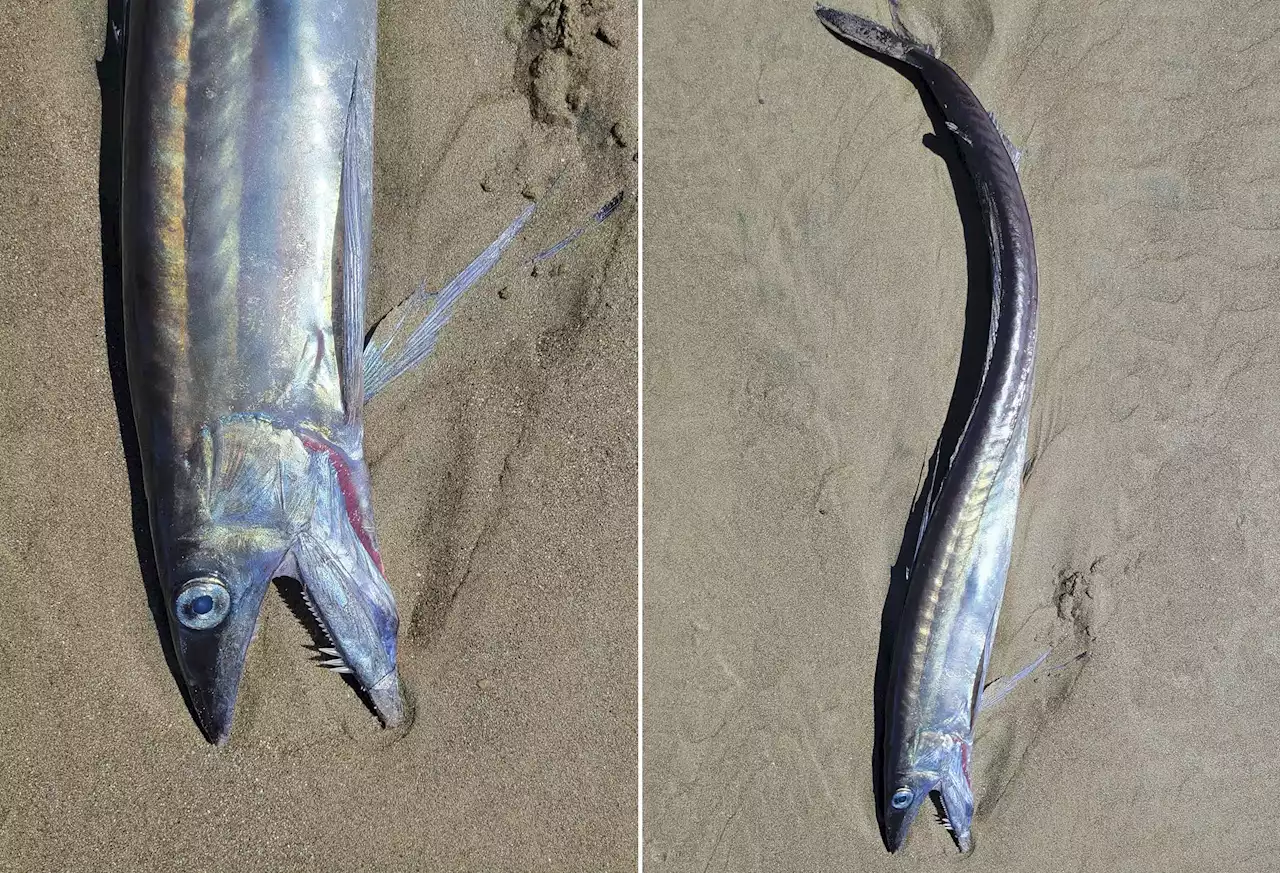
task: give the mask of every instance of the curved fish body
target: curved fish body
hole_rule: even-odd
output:
[[[908,591],[892,653],[885,711],[881,811],[887,848],[896,852],[924,801],[936,791],[948,826],[962,851],[969,851],[974,800],[969,774],[974,730],[1008,568],[1024,463],[1036,341],[1037,277],[1031,223],[1014,162],[1015,153],[990,116],[960,77],[896,21],[896,32],[856,16],[818,6],[818,17],[835,33],[875,53],[901,61],[917,69],[940,106],[976,188],[987,231],[993,281],[989,343],[981,387],[940,489],[928,509],[909,576]]]
[[[134,0],[129,18],[125,100],[122,235],[128,370],[159,574],[178,660],[199,725],[212,742],[226,741],[246,654],[264,595],[275,576],[295,576],[331,642],[329,667],[352,675],[387,726],[400,722],[404,709],[396,668],[397,611],[378,554],[362,440],[365,255],[369,250],[376,0]]]

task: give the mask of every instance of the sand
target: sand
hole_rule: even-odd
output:
[[[127,444],[112,391],[119,364],[118,301],[104,291],[99,204],[100,95],[94,60],[102,55],[106,5],[98,0],[5,3],[0,150],[0,446],[0,654],[6,666],[0,726],[0,871],[312,870],[628,870],[635,858],[636,243],[634,199],[605,227],[533,277],[520,268],[485,281],[465,299],[428,368],[398,384],[368,408],[367,442],[382,551],[402,614],[401,671],[417,714],[407,732],[384,731],[347,685],[309,660],[309,638],[280,595],[268,597],[250,656],[231,742],[219,751],[201,740],[165,661],[140,571]],[[635,4],[544,2],[493,1],[427,5],[402,0],[380,4],[372,318],[389,310],[424,275],[439,284],[463,267],[564,167],[563,178],[517,254],[529,256],[623,188],[636,190]]]
[[[836,41],[813,18],[810,2],[692,4],[653,0],[645,5],[645,870],[753,870],[1180,871],[1280,869],[1271,831],[1280,705],[1280,616],[1276,604],[1280,311],[1277,307],[1280,105],[1275,3],[905,2],[908,20],[952,62],[1026,153],[1022,174],[1039,246],[1041,330],[1027,482],[991,675],[1008,675],[1048,647],[1086,660],[1030,679],[981,720],[975,752],[976,852],[964,860],[926,809],[898,858],[881,846],[871,788],[874,678],[882,607],[921,471],[948,412],[966,323],[965,235],[947,165],[921,141],[934,133],[915,87],[897,72]],[[849,0],[850,9],[888,20],[886,2]]]

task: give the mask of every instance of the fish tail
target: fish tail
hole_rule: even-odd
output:
[[[909,53],[914,49],[923,51],[930,55],[934,54],[933,49],[916,38],[901,21],[897,2],[891,2],[894,28],[892,30],[869,19],[819,4],[815,4],[815,13],[827,28],[838,36],[872,52],[914,65]]]

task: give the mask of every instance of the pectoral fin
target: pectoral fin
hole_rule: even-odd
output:
[[[532,203],[465,269],[438,292],[429,291],[425,284],[379,322],[364,351],[364,401],[368,402],[389,384],[424,361],[432,351],[440,332],[451,316],[454,306],[464,293],[493,267],[536,210]]]
[[[1051,649],[1045,651],[1033,661],[1013,675],[996,679],[989,683],[977,693],[977,702],[976,712],[984,712],[996,705],[1006,697],[1017,684],[1037,670],[1051,654]]]
[[[530,205],[463,271],[438,292],[430,291],[424,284],[378,323],[364,351],[363,391],[366,403],[395,380],[423,362],[433,350],[440,332],[451,316],[455,305],[464,293],[492,269],[534,214],[536,205]],[[540,251],[524,263],[535,265],[556,256],[588,231],[604,222],[624,200],[625,192],[619,192],[586,221],[557,243]]]

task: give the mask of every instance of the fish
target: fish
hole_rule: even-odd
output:
[[[175,657],[194,720],[209,743],[227,743],[248,649],[266,592],[277,577],[295,578],[324,638],[315,646],[321,665],[350,678],[386,728],[405,723],[406,704],[397,666],[399,616],[377,541],[364,443],[364,405],[427,358],[459,298],[493,267],[529,221],[537,205],[530,203],[462,273],[437,292],[422,286],[365,337],[371,241],[377,0],[133,0],[117,33],[125,54],[120,235],[126,364],[157,572]]]
[[[962,433],[925,510],[896,635],[892,643],[885,703],[878,808],[886,847],[893,853],[901,848],[922,804],[932,795],[940,805],[940,816],[962,853],[972,851],[974,797],[970,770],[975,730],[1010,561],[1025,461],[1037,336],[1038,279],[1031,219],[1018,177],[1019,154],[962,78],[904,26],[894,1],[892,30],[866,18],[818,5],[815,14],[834,34],[878,56],[914,67],[939,106],[975,188],[988,242],[992,281],[989,338],[981,382]]]

